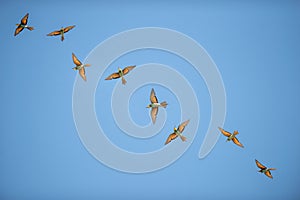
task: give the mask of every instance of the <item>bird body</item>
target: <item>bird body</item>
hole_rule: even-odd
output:
[[[239,141],[236,136],[236,135],[240,133],[237,131],[235,131],[231,134],[230,132],[226,131],[223,129],[219,127],[219,129],[223,135],[225,135],[227,137],[227,141],[234,141],[232,142],[241,147],[244,147]]]
[[[258,168],[259,168],[261,169],[257,172],[264,173],[267,177],[272,178],[274,177],[272,176],[270,171],[273,170],[277,170],[274,168],[268,168],[262,164],[257,160],[255,159],[256,164]]]
[[[158,113],[158,108],[161,107],[166,108],[168,104],[167,103],[166,101],[159,103],[154,90],[153,87],[150,94],[150,102],[151,102],[147,107],[147,108],[151,108],[151,116],[153,124],[156,122],[156,118]]]
[[[34,27],[29,26],[27,25],[28,21],[29,13],[28,13],[21,19],[21,23],[20,24],[16,24],[17,28],[15,30],[14,36],[18,35],[22,30],[23,32],[24,27],[25,28],[31,31],[34,30]]]
[[[89,67],[91,65],[89,64],[82,64],[75,55],[76,54],[72,53],[72,57],[73,61],[76,66],[71,69],[78,70],[79,70],[79,73],[80,75],[83,79],[84,81],[88,80],[86,78],[85,71],[85,67]]]
[[[179,125],[177,129],[175,126],[174,131],[174,132],[169,135],[165,143],[165,145],[169,143],[173,140],[177,138],[179,136],[183,142],[186,141],[186,137],[182,135],[183,132],[185,128],[188,124],[190,120],[188,120],[184,122]]]
[[[64,34],[66,33],[75,27],[75,26],[76,25],[70,26],[64,28],[63,26],[60,30],[56,30],[46,35],[49,36],[56,36],[61,35],[61,41],[65,40],[64,39]]]
[[[118,68],[118,72],[114,73],[113,73],[106,78],[105,80],[109,80],[121,78],[122,80],[122,84],[124,84],[124,86],[127,82],[124,77],[127,74],[137,66],[127,66],[129,67],[125,67],[123,70],[120,68]]]

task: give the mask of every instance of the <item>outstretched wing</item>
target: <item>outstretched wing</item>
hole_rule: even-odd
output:
[[[105,79],[106,80],[110,80],[120,78],[120,74],[118,73],[114,73],[112,74]]]
[[[153,124],[155,124],[158,111],[158,107],[153,107],[151,110],[151,116]]]
[[[233,136],[232,140],[235,144],[243,148],[244,147],[235,136],[234,138]]]
[[[18,35],[24,28],[19,25],[15,30],[14,36]]]
[[[187,123],[188,124],[190,120],[188,120],[182,123],[178,126],[178,130],[182,133],[184,131],[185,127],[186,125],[187,127]]]
[[[150,95],[150,99],[151,103],[158,103],[158,102],[154,89],[152,88]]]
[[[52,33],[47,34],[47,36],[56,36],[61,34],[61,32],[56,30],[57,31],[50,32]]]
[[[232,134],[231,133],[226,131],[223,129],[219,127],[219,129],[223,135],[226,135],[224,136],[228,137]]]
[[[177,138],[179,136],[177,134],[173,133],[169,135],[165,143],[165,145],[169,143],[173,140]]]
[[[26,25],[28,21],[29,13],[27,13],[21,20],[21,24],[24,25]]]
[[[75,27],[75,25],[71,26],[69,26],[63,29],[64,34],[65,33],[69,31]]]
[[[269,178],[273,178],[273,176],[272,176],[270,171],[268,169],[266,172],[265,170],[265,175],[269,177]]]
[[[137,66],[129,66],[125,68],[122,70],[122,71],[124,75],[128,74],[131,70],[135,68]]]
[[[82,64],[75,55],[76,54],[72,53],[72,58],[75,65],[78,66],[82,65]]]
[[[86,80],[85,70],[84,67],[80,69],[79,72],[80,76],[82,77],[85,82]]]
[[[259,161],[255,159],[255,160],[257,167],[259,167],[261,169],[266,169],[266,167],[259,162]]]

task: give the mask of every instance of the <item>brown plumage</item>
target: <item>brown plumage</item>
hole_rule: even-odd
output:
[[[76,54],[72,53],[72,59],[74,64],[77,65],[72,69],[77,70],[79,70],[79,74],[85,82],[87,79],[85,73],[85,67],[88,67],[92,65],[88,64],[84,64],[84,66],[75,55]]]
[[[119,68],[118,72],[114,73],[113,73],[106,78],[105,80],[108,80],[117,79],[121,77],[122,79],[122,84],[124,84],[124,86],[127,82],[124,77],[124,75],[128,74],[131,70],[135,68],[137,66],[129,66],[127,67],[122,70]]]
[[[64,39],[64,33],[66,33],[75,27],[75,25],[71,26],[70,26],[63,28],[63,27],[59,30],[54,31],[46,35],[49,36],[56,36],[61,35],[61,41],[65,40]]]
[[[177,138],[179,136],[183,142],[186,141],[186,137],[183,136],[182,133],[183,132],[185,128],[188,124],[190,120],[188,120],[184,122],[179,125],[177,129],[175,128],[174,127],[174,132],[169,135],[165,143],[165,145],[169,143],[173,140]]]
[[[29,14],[28,12],[21,20],[21,23],[20,24],[16,24],[17,26],[17,28],[15,30],[14,36],[18,35],[24,28],[26,28],[31,31],[34,30],[34,27],[31,27],[27,26]]]
[[[240,143],[236,136],[237,135],[240,133],[238,131],[234,131],[232,135],[230,132],[226,131],[223,129],[219,127],[220,132],[225,136],[227,137],[227,141],[231,141],[232,139],[233,143],[234,143],[239,146],[243,148],[244,146],[243,147],[242,143]]]
[[[148,105],[147,108],[151,108],[151,115],[152,123],[155,124],[159,108],[160,107],[164,107],[165,109],[167,105],[168,105],[166,101],[165,101],[161,103],[159,103],[154,90],[153,87],[150,94],[150,100],[151,104]]]
[[[264,173],[267,177],[272,178],[274,177],[272,176],[270,170],[277,170],[274,168],[268,168],[262,164],[257,160],[255,159],[256,164],[258,168],[260,168],[259,172]]]

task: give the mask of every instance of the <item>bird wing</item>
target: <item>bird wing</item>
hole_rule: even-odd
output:
[[[57,30],[52,32],[48,34],[46,35],[48,36],[56,36],[61,34],[61,32]]]
[[[65,33],[69,31],[75,27],[75,25],[71,26],[69,26],[63,29],[64,34]]]
[[[120,74],[118,73],[114,73],[112,74],[105,79],[106,80],[110,80],[120,78]]]
[[[231,136],[231,133],[226,131],[223,129],[219,127],[219,129],[223,135],[225,135],[227,137]]]
[[[182,133],[184,131],[185,127],[186,125],[187,127],[187,123],[188,124],[190,120],[188,120],[182,123],[178,126],[178,130]]]
[[[234,138],[233,136],[232,140],[235,144],[241,147],[244,147],[235,136]]]
[[[24,28],[19,25],[15,30],[14,36],[18,35]]]
[[[153,107],[151,110],[151,116],[153,124],[155,124],[158,111],[158,107]]]
[[[137,66],[129,66],[127,67],[122,70],[124,75],[128,74],[131,70],[135,68]]]
[[[177,138],[179,136],[175,133],[173,133],[169,135],[165,143],[165,145],[169,143],[173,140]]]
[[[259,161],[255,159],[255,160],[257,167],[259,167],[261,169],[266,169],[266,167],[259,162]]]
[[[86,80],[85,70],[84,67],[80,69],[79,72],[80,76],[82,77],[85,82]]]
[[[21,20],[21,24],[24,25],[26,25],[28,21],[29,13],[27,13]]]
[[[72,53],[72,57],[74,64],[78,66],[82,65],[82,64],[75,55],[76,54]]]
[[[270,171],[268,170],[264,172],[266,176],[270,177],[268,178],[273,178],[273,176],[272,176]]]
[[[150,99],[151,103],[158,103],[158,102],[154,89],[152,88],[150,95]]]

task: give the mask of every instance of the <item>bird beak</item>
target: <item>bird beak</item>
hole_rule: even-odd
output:
[[[150,108],[150,105],[149,105],[145,108]]]
[[[74,70],[76,70],[76,67],[71,68]]]

